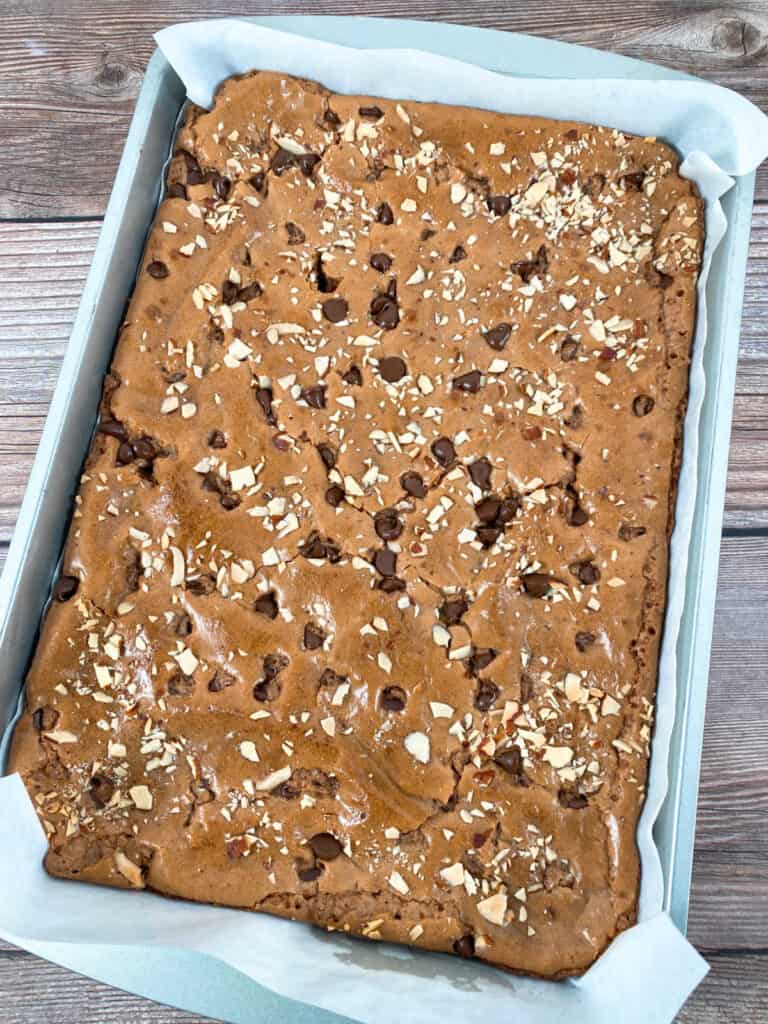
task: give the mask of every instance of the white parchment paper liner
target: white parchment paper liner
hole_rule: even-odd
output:
[[[705,390],[703,354],[706,331],[705,287],[712,255],[727,226],[718,198],[733,184],[729,176],[750,173],[768,154],[768,119],[737,94],[706,83],[513,79],[441,56],[407,50],[354,50],[237,21],[221,19],[163,29],[155,38],[194,102],[209,107],[215,87],[227,76],[256,68],[278,70],[318,80],[335,91],[468,105],[509,112],[591,122],[671,141],[684,156],[682,172],[696,182],[706,202],[706,247],[698,288],[698,312],[675,528],[671,546],[669,591],[658,683],[656,724],[646,801],[638,831],[642,876],[638,925],[624,932],[581,980],[558,983],[513,977],[479,963],[337,936],[263,915],[166,900],[152,894],[88,888],[50,879],[40,866],[47,843],[19,777],[0,780],[0,878],[4,879],[0,907],[0,936],[42,955],[71,943],[135,949],[137,958],[157,947],[155,970],[163,974],[163,957],[170,949],[207,953],[206,971],[227,964],[270,991],[372,1024],[391,1024],[392,1019],[427,1022],[443,1019],[479,1024],[504,1018],[524,1024],[586,1021],[596,1024],[671,1022],[683,1001],[706,973],[707,966],[662,911],[663,878],[651,831],[667,790],[667,759],[674,720],[677,641],[684,599],[689,540],[695,502],[699,417]],[[253,1005],[220,997],[221,1015],[238,1022],[259,1019],[259,987],[253,985]],[[168,976],[169,997],[179,978]]]

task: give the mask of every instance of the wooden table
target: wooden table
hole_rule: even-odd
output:
[[[167,23],[229,14],[234,6],[225,0],[152,2],[4,0],[0,14],[0,531],[0,564],[10,539],[143,74],[154,47],[152,33]],[[685,1024],[733,1024],[768,1020],[768,570],[768,165],[759,171],[741,341],[702,772],[689,935],[712,965],[711,974],[678,1017]],[[735,4],[609,0],[421,0],[420,5],[394,0],[366,4],[315,0],[310,13],[418,16],[550,36],[665,64],[734,88],[768,111],[768,2],[761,0]],[[30,1024],[42,1020],[65,1024],[151,1024],[200,1020],[100,985],[0,943],[0,1019],[7,1024]],[[241,14],[296,14],[309,6],[298,2],[241,2],[236,7]]]

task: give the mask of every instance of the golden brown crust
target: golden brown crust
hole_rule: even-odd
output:
[[[190,109],[114,359],[65,554],[65,566],[27,682],[28,709],[15,732],[11,766],[22,773],[50,838],[47,869],[58,875],[275,913],[373,937],[479,957],[509,969],[552,978],[580,972],[634,919],[639,875],[635,830],[644,791],[702,234],[702,204],[668,146],[595,127],[434,105],[334,95],[316,84],[261,71],[224,82],[211,112]]]

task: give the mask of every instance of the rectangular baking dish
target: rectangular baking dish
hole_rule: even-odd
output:
[[[101,385],[159,195],[162,171],[185,94],[180,81],[158,50],[148,66],[99,239],[10,548],[0,589],[0,733],[5,732],[17,709],[21,687],[64,538],[80,467],[95,423]],[[727,234],[715,253],[708,291],[709,326],[704,359],[708,384],[700,425],[698,479],[685,606],[678,648],[677,711],[670,752],[668,794],[654,830],[665,879],[664,907],[682,932],[686,929],[701,747],[741,311],[755,175],[737,178],[735,187],[720,200],[729,223]],[[356,47],[411,47],[465,60],[508,75],[547,77],[541,69],[551,69],[560,78],[628,78],[657,80],[687,77],[654,65],[542,39],[450,25],[397,20],[289,17],[250,20],[281,30]],[[97,971],[84,949],[81,970],[117,984],[125,984],[117,964],[99,963]],[[67,965],[78,970],[77,946],[66,957]]]

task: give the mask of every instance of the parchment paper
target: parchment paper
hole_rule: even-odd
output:
[[[0,887],[0,936],[39,953],[71,943],[134,948],[138,958],[157,947],[156,968],[161,977],[171,948],[207,953],[206,970],[226,972],[228,965],[271,991],[371,1024],[391,1024],[392,1020],[429,1022],[443,1019],[478,1024],[504,1019],[524,1024],[669,1022],[709,968],[662,912],[663,880],[651,829],[667,790],[667,758],[674,719],[677,641],[684,599],[689,540],[695,499],[699,417],[705,389],[703,354],[706,331],[705,287],[712,255],[727,227],[719,199],[733,183],[729,176],[751,172],[768,154],[768,120],[756,108],[734,93],[706,83],[513,79],[447,58],[409,50],[357,51],[232,20],[175,25],[155,37],[195,103],[208,107],[217,84],[227,76],[260,67],[314,78],[336,91],[469,105],[509,112],[588,121],[671,141],[685,157],[682,172],[696,182],[706,202],[706,245],[698,289],[698,309],[675,530],[672,538],[669,591],[659,675],[656,722],[647,798],[637,834],[642,866],[639,924],[621,935],[583,979],[560,984],[513,977],[479,963],[333,935],[266,916],[167,900],[151,894],[89,888],[49,879],[40,866],[47,843],[19,777],[0,780]],[[222,994],[216,1014],[237,1022],[263,1019],[259,1009],[263,990],[254,985],[253,1006],[232,1006]],[[168,972],[169,991],[179,981]]]

